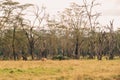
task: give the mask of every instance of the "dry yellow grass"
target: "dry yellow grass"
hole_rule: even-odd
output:
[[[95,60],[72,60],[56,61],[49,60],[45,61],[0,61],[0,80],[120,80],[120,60],[110,60],[112,61],[106,60],[101,61]]]

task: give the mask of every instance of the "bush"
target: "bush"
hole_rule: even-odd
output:
[[[4,53],[0,51],[0,56],[4,55],[2,54]]]
[[[61,55],[56,55],[58,56],[55,56],[51,59],[56,60],[68,60],[69,58],[69,57]]]

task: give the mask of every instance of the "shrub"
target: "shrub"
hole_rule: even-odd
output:
[[[55,56],[51,59],[56,60],[68,60],[69,58],[69,57],[61,55],[56,55],[58,56]]]

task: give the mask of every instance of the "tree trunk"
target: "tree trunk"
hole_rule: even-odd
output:
[[[102,60],[102,54],[100,52],[97,56],[97,58],[98,60]]]
[[[30,44],[30,53],[32,60],[34,60],[33,49],[33,45]]]
[[[25,60],[26,62],[27,58],[27,57],[24,51],[22,49],[22,56],[23,60]]]
[[[98,50],[97,58],[98,60],[102,60],[102,43],[100,43],[99,52]]]
[[[13,34],[13,39],[12,44],[12,48],[14,59],[15,60],[17,60],[17,56],[15,52],[15,31],[16,29],[14,27]]]
[[[114,56],[113,51],[114,53],[114,46],[115,44],[113,40],[111,40],[109,44],[109,60],[113,60]],[[113,38],[112,37],[112,39],[113,39]]]
[[[78,38],[76,39],[75,50],[75,58],[78,59],[79,58],[78,54],[79,46]]]
[[[109,60],[113,60],[114,58],[114,56],[112,52],[110,52],[109,56]]]

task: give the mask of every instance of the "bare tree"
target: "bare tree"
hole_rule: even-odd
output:
[[[29,51],[33,61],[34,58],[34,52],[33,54],[34,50],[35,44],[39,39],[41,37],[39,33],[38,33],[41,29],[42,28],[42,24],[44,21],[46,16],[45,7],[43,7],[40,9],[37,5],[36,7],[34,6],[33,5],[34,9],[33,13],[32,11],[34,18],[34,20],[26,20],[29,22],[25,27],[23,22],[21,22],[21,24],[26,36],[27,36],[29,48]]]
[[[90,56],[88,57],[90,58],[94,58],[95,52],[95,42],[96,38],[95,40],[96,29],[99,25],[100,27],[98,20],[98,19],[100,15],[100,13],[99,13],[94,10],[96,6],[97,7],[99,5],[101,5],[95,1],[97,0],[93,0],[89,3],[88,4],[87,0],[83,0],[85,10],[87,21],[87,26],[89,26],[89,35],[88,33],[89,39],[89,51],[88,52]],[[102,27],[101,25],[100,29]]]
[[[109,59],[113,59],[114,58],[114,54],[115,44],[116,46],[115,41],[116,43],[115,35],[113,27],[114,27],[113,22],[114,24],[114,20],[112,20],[111,22],[110,20],[110,25],[108,26],[107,27],[109,31],[109,37],[108,35],[109,45]]]

